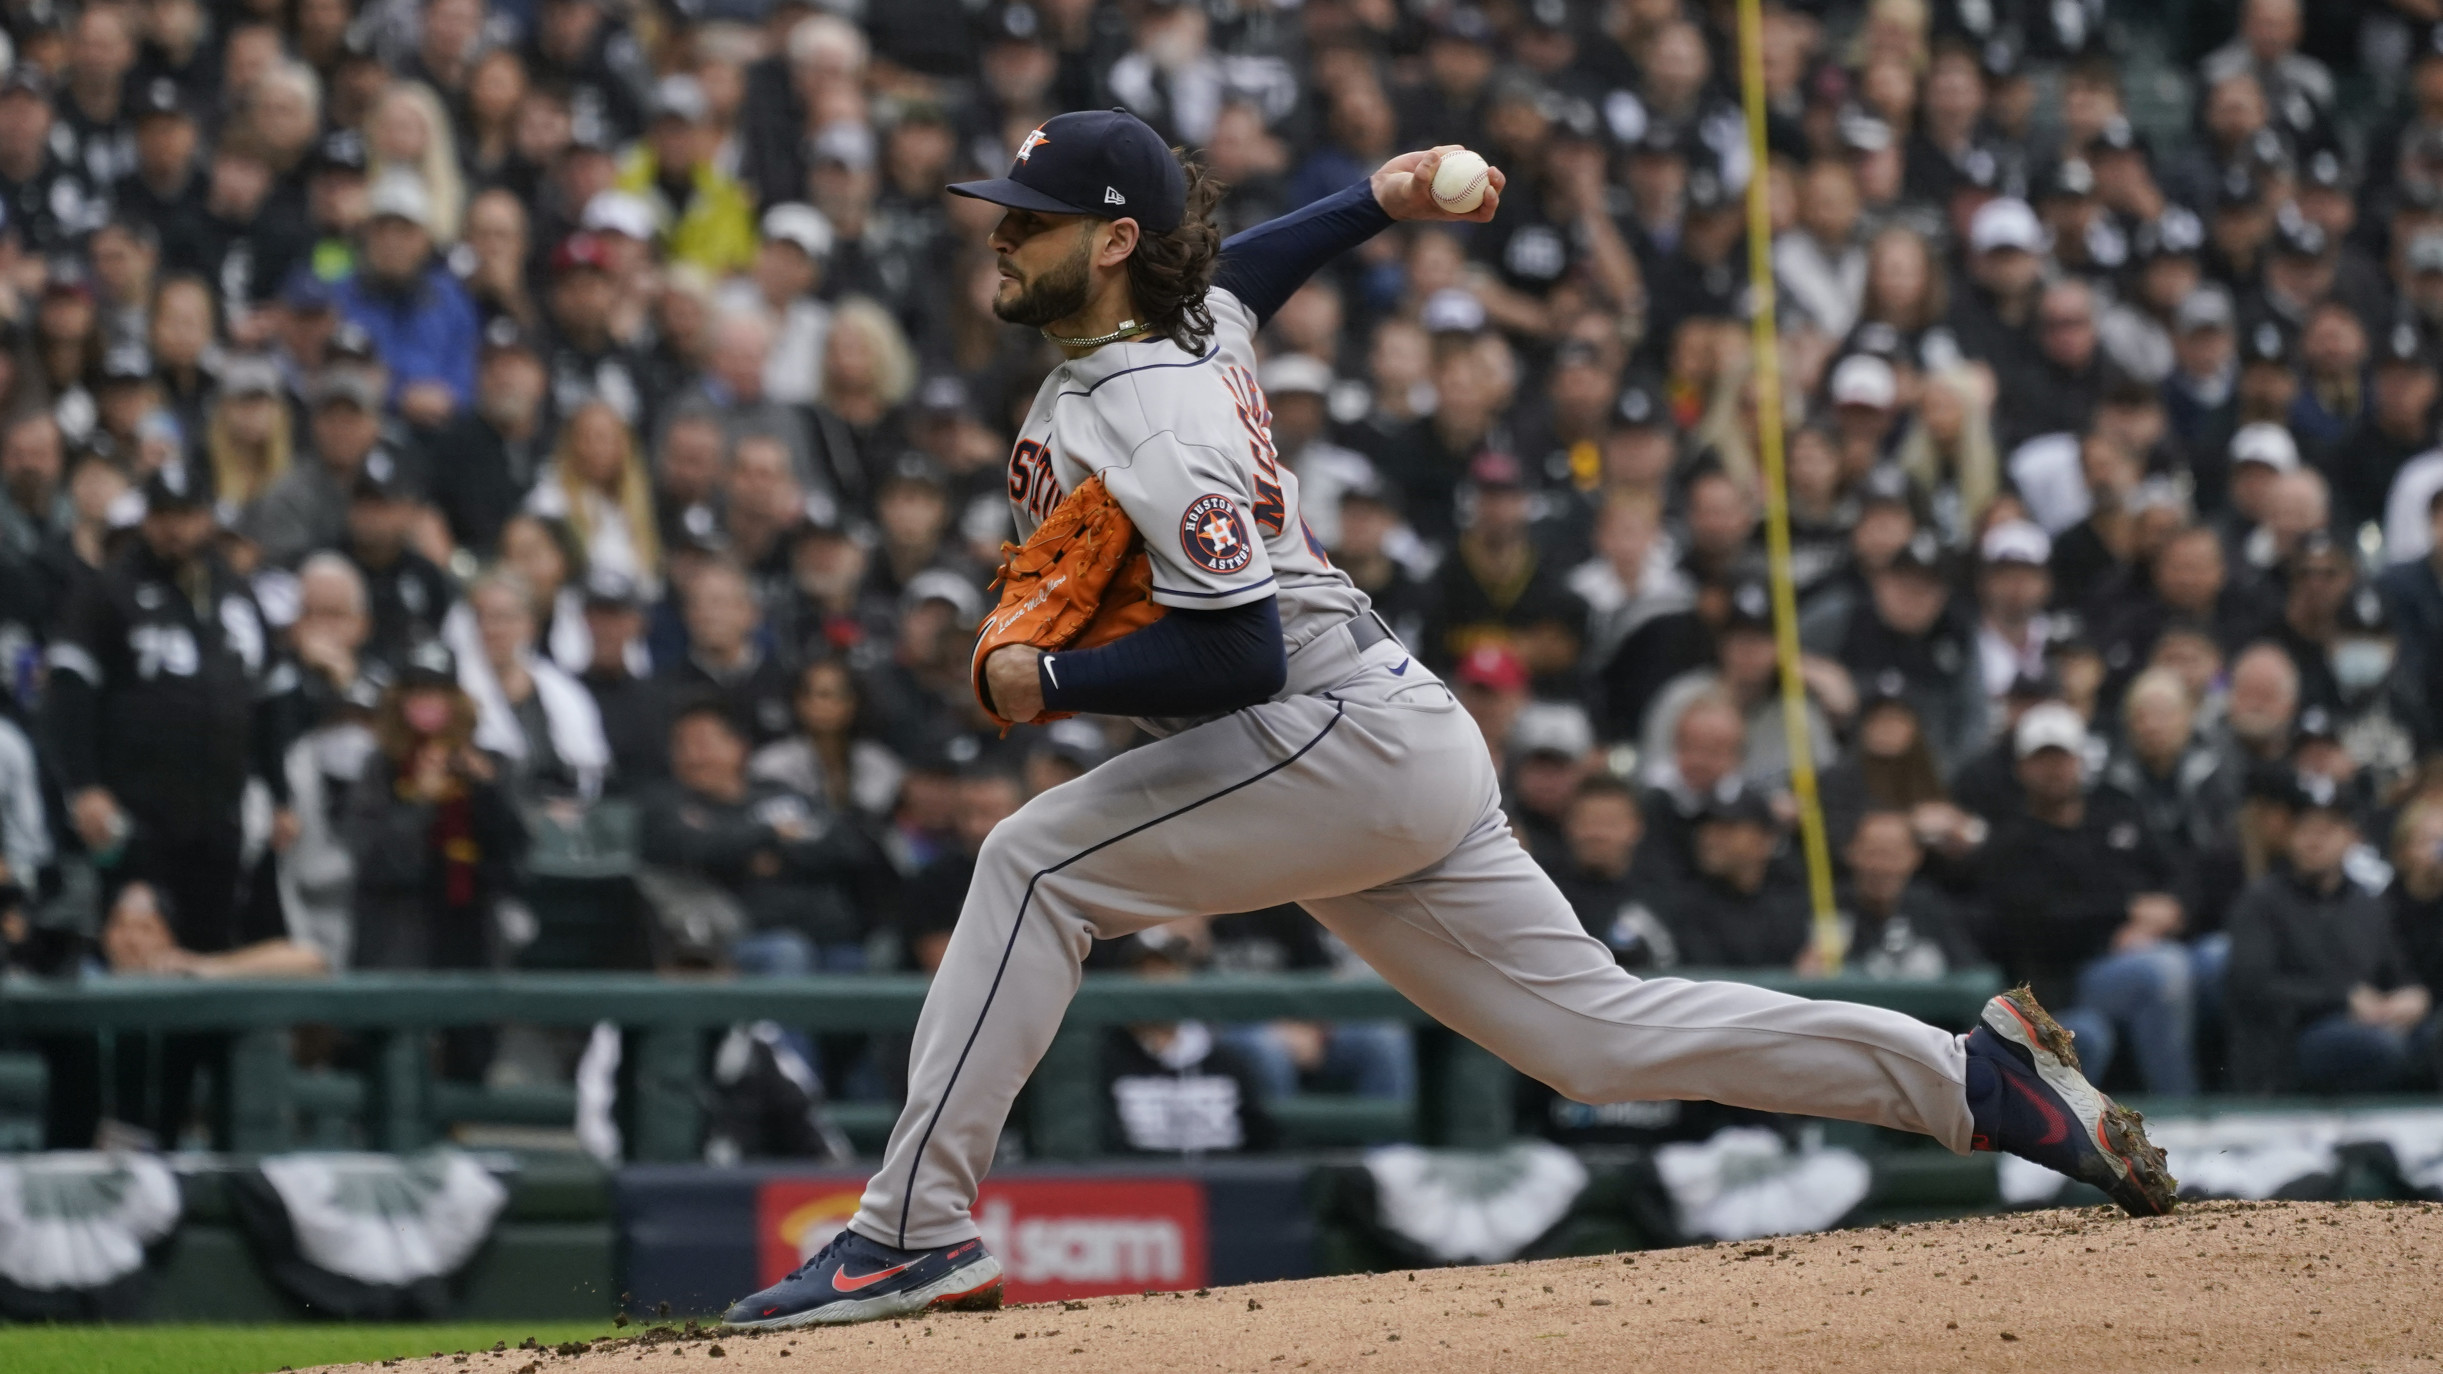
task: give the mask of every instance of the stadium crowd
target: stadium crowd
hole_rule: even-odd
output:
[[[1126,107],[1231,183],[1224,228],[1238,230],[1341,189],[1402,149],[1466,143],[1510,178],[1489,226],[1399,226],[1314,279],[1267,328],[1260,382],[1310,530],[1482,725],[1522,839],[1627,967],[1817,970],[1763,557],[1759,406],[1782,407],[1806,700],[1851,970],[1913,978],[1989,964],[2038,987],[2096,1072],[2158,1092],[2431,1087],[2443,952],[2443,34],[2417,0],[2258,0],[2171,16],[2012,0],[1767,0],[1765,166],[1751,158],[1728,4],[1657,0],[672,0],[0,0],[0,831],[8,966],[21,976],[298,974],[530,966],[570,927],[599,926],[556,966],[720,968],[751,976],[933,966],[993,823],[1132,741],[1126,722],[1080,719],[999,734],[970,698],[968,648],[1005,535],[1009,438],[1055,354],[994,316],[993,207],[943,194],[949,180],[1000,173],[1029,130],[1061,109]],[[1318,1081],[1394,1096],[1414,1082],[1403,1032],[1357,1024],[1141,1028],[1129,1051],[1144,1077],[1225,1063],[1253,1102]],[[1191,921],[1102,956],[1152,972],[1333,967],[1346,957],[1295,910]],[[1767,179],[1783,396],[1756,388],[1744,187]],[[498,1072],[500,1046],[482,1035],[447,1042],[451,1073]],[[613,855],[621,902],[571,880],[576,852]]]

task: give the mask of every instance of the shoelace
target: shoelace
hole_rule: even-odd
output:
[[[807,1259],[787,1276],[790,1281],[797,1279],[818,1266],[838,1248],[845,1244],[853,1233],[844,1228],[812,1256]]]

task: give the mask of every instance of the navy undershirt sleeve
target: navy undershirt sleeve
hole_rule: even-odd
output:
[[[1147,717],[1201,716],[1234,710],[1270,699],[1286,683],[1287,661],[1276,598],[1270,597],[1216,612],[1172,609],[1152,624],[1098,648],[1050,653],[1038,660],[1039,683],[1047,710]]]
[[[1240,232],[1222,243],[1214,284],[1230,291],[1254,313],[1259,325],[1267,321],[1310,276],[1337,255],[1361,244],[1394,223],[1375,199],[1369,182],[1360,182],[1291,213]]]

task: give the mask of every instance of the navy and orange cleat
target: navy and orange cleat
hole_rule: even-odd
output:
[[[846,1229],[782,1281],[734,1303],[723,1318],[725,1326],[742,1329],[778,1329],[861,1322],[920,1313],[928,1309],[993,1310],[1002,1304],[1002,1265],[977,1239],[921,1250],[896,1250]]]
[[[2023,986],[1990,999],[1966,1045],[1968,1098],[1973,1120],[1974,1149],[2011,1153],[2097,1187],[2134,1216],[2170,1213],[2176,1203],[2177,1181],[2169,1174],[2162,1152],[2147,1139],[2140,1114],[2117,1104],[2087,1083],[2067,1031],[2042,1009],[2031,990]]]

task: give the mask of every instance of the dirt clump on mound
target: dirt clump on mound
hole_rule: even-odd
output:
[[[1610,1256],[1332,1278],[1028,1307],[790,1333],[663,1333],[596,1342],[582,1356],[547,1350],[396,1362],[400,1374],[460,1369],[775,1374],[835,1369],[946,1374],[1138,1374],[1142,1371],[1545,1371],[1694,1370],[1708,1374],[1829,1369],[2390,1370],[2443,1370],[2443,1209],[2428,1203],[2217,1203],[2192,1204],[2172,1218],[2133,1220],[2106,1209],[2059,1210]]]

